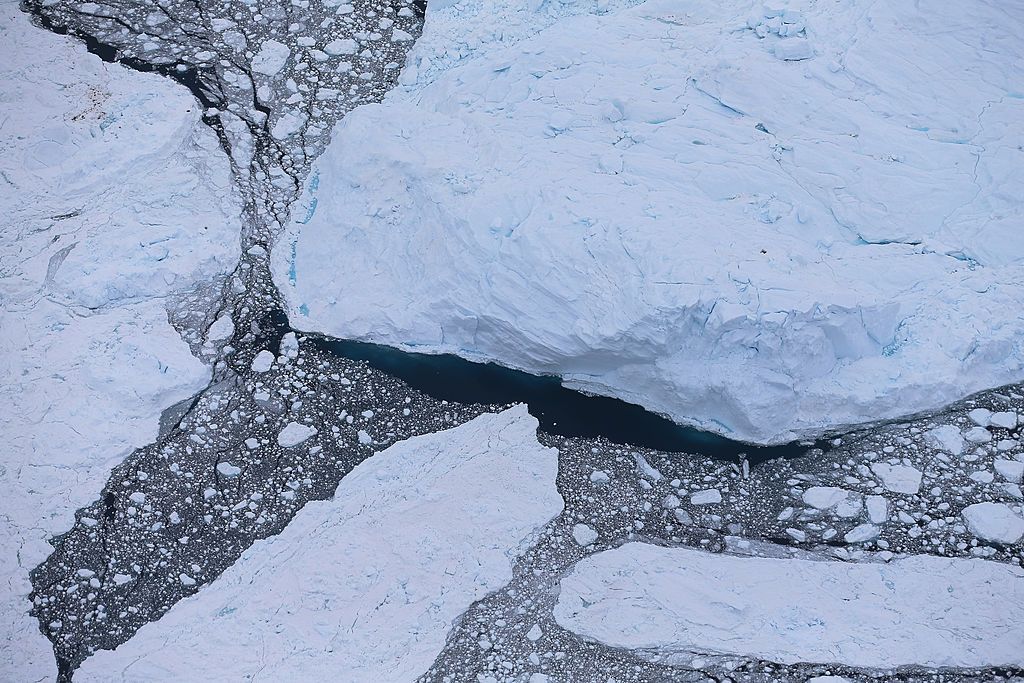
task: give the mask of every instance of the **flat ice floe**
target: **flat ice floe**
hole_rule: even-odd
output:
[[[289,302],[292,323],[301,329],[495,361],[528,370],[562,375],[569,384],[625,399],[682,421],[748,441],[772,442],[939,407],[975,391],[1024,378],[1024,240],[1019,165],[1024,99],[1014,65],[1023,61],[1021,16],[991,5],[876,3],[795,3],[785,12],[764,11],[760,2],[652,2],[637,7],[559,19],[541,2],[534,35],[521,28],[535,3],[502,2],[430,9],[423,38],[402,75],[406,87],[345,117],[317,168],[306,202],[313,212],[275,251],[275,277]],[[495,28],[508,13],[519,20],[507,34]]]
[[[476,600],[506,584],[512,577],[512,560],[536,530],[561,511],[564,504],[555,487],[557,451],[536,442],[536,420],[521,405],[498,414],[486,414],[454,429],[405,440],[363,462],[342,480],[332,501],[309,503],[279,535],[254,544],[239,561],[198,594],[179,603],[161,619],[142,628],[135,637],[113,652],[102,651],[85,661],[76,681],[141,681],[194,680],[196,671],[216,671],[219,679],[317,680],[408,681],[427,670],[441,649],[452,622]]]
[[[888,563],[823,561],[739,556],[632,543],[584,559],[561,581],[561,593],[553,614],[560,625],[587,638],[617,647],[643,648],[653,654],[686,663],[701,655],[742,655],[788,664],[803,662],[882,668],[912,665],[936,667],[1024,666],[1020,612],[1024,605],[1024,570],[1012,565],[976,559],[913,556]]]

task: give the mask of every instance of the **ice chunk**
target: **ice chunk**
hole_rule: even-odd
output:
[[[821,561],[790,558],[743,557],[634,543],[583,558],[562,581],[553,615],[559,625],[584,637],[658,661],[693,656],[693,652],[711,652],[792,664],[820,662],[867,668],[1021,666],[1024,662],[1017,617],[1024,606],[1024,569],[1013,565],[974,559],[914,556],[885,563]]]
[[[357,51],[358,45],[353,39],[334,39],[325,45],[324,52],[331,56],[335,56],[353,54]]]
[[[893,465],[886,463],[876,463],[871,465],[871,470],[881,481],[883,486],[890,491],[907,494],[915,494],[919,491],[922,478],[922,472],[912,467],[904,465]]]
[[[883,524],[888,518],[888,504],[887,499],[882,496],[876,495],[866,497],[866,504],[869,518],[872,523],[877,524]]]
[[[298,338],[294,332],[289,332],[282,336],[280,344],[280,353],[289,358],[295,358],[298,356],[299,348]]]
[[[233,334],[235,329],[230,314],[225,314],[215,320],[215,321],[210,327],[207,334],[207,339],[211,341],[222,341],[230,338]]]
[[[984,408],[978,408],[969,411],[968,416],[977,426],[986,427],[989,425],[989,420],[993,412]]]
[[[302,443],[317,433],[317,428],[294,421],[289,423],[279,432],[277,440],[279,445],[288,448],[296,446]]]
[[[1006,544],[1017,543],[1024,535],[1024,519],[1017,515],[1007,504],[990,502],[984,502],[971,505],[963,510],[962,515],[970,532],[979,538],[988,541]]]
[[[992,436],[988,429],[976,426],[971,428],[964,434],[964,438],[969,442],[976,444],[987,443],[992,440]]]
[[[636,453],[634,457],[638,470],[642,476],[652,481],[656,482],[661,480],[662,474],[655,468],[640,454]]]
[[[832,508],[844,501],[850,496],[852,492],[838,487],[832,487],[814,486],[805,491],[802,497],[804,503],[819,510],[824,510]]]
[[[216,469],[219,474],[227,478],[232,478],[238,476],[242,470],[238,467],[226,461],[223,461],[217,464]]]
[[[1024,475],[1024,462],[999,458],[994,461],[994,467],[997,473],[1009,482],[1020,484]]]
[[[290,48],[286,45],[275,40],[269,39],[263,43],[258,53],[252,58],[252,71],[268,76],[274,76],[279,73],[286,63],[290,55]]]
[[[925,433],[925,442],[934,448],[946,451],[952,455],[959,455],[963,452],[965,445],[960,429],[952,425],[943,425],[930,430]]]
[[[1017,426],[1018,420],[1017,414],[1014,412],[1004,411],[995,413],[990,416],[989,425],[1006,429],[1013,429]]]
[[[267,350],[261,350],[254,358],[251,365],[251,369],[255,372],[262,373],[269,371],[273,365],[276,357],[273,353]]]
[[[722,497],[720,491],[717,489],[708,489],[691,493],[690,500],[691,504],[696,505],[702,505],[717,504],[722,502]]]
[[[849,544],[860,543],[877,539],[880,531],[878,527],[872,524],[865,523],[855,527],[845,534],[844,539]]]
[[[577,544],[581,546],[587,546],[595,542],[598,538],[598,533],[591,527],[582,523],[576,523],[572,529],[572,535]]]

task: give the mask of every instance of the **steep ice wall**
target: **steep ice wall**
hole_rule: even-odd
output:
[[[26,681],[54,677],[53,651],[28,613],[29,572],[51,552],[47,539],[72,527],[74,510],[94,498],[114,465],[133,449],[155,439],[162,410],[202,389],[210,370],[197,360],[167,320],[167,297],[230,271],[237,255],[240,208],[231,189],[228,166],[211,131],[202,124],[191,94],[162,77],[136,74],[87,54],[80,44],[32,27],[13,1],[0,4],[0,37],[5,47],[0,72],[0,100],[4,113],[0,128],[0,213],[4,218],[0,273],[0,431],[4,436],[0,475],[4,493],[0,507],[0,535],[6,542],[0,565],[0,679]]]
[[[164,618],[144,626],[134,638],[114,651],[102,651],[87,660],[75,678],[84,681],[161,681],[193,679],[196,671],[217,671],[219,679],[234,680],[268,677],[275,680],[411,681],[431,666],[456,618],[474,602],[506,584],[512,577],[512,561],[533,532],[561,511],[564,504],[556,489],[557,450],[540,445],[536,438],[537,421],[521,405],[497,414],[486,414],[454,429],[403,440],[362,463],[342,480],[332,500],[308,504],[281,534],[259,541],[209,587],[176,605]]]
[[[774,12],[752,2],[691,3],[657,0],[634,8],[599,4],[470,3],[431,9],[422,39],[402,76],[405,87],[345,118],[315,169],[304,212],[275,252],[275,276],[290,304],[293,324],[307,330],[495,361],[530,371],[561,374],[568,384],[632,401],[681,421],[749,441],[772,442],[938,407],[968,393],[1024,378],[1024,175],[1012,173],[1022,162],[1024,91],[1019,78],[1021,17],[994,6],[933,3],[924,9],[897,2],[804,2]]]

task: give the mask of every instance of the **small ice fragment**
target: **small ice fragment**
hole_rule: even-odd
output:
[[[844,540],[848,543],[860,543],[876,539],[879,535],[879,528],[871,524],[866,523],[857,526],[852,529],[844,536]]]
[[[586,524],[578,523],[572,527],[572,535],[577,544],[581,546],[587,546],[595,542],[598,537],[598,533],[592,528]]]
[[[700,505],[717,504],[722,502],[722,497],[720,492],[716,489],[707,489],[691,493],[690,500],[691,504],[696,505]]]
[[[916,494],[919,490],[922,477],[922,472],[912,467],[901,465],[892,465],[885,463],[876,463],[871,466],[872,472],[879,478],[886,489],[897,493]]]
[[[273,365],[275,358],[274,354],[267,350],[261,350],[252,361],[251,369],[255,372],[262,373],[269,371]]]
[[[1008,505],[1000,503],[984,502],[971,505],[963,510],[962,515],[968,528],[972,534],[983,540],[1006,544],[1016,543],[1024,534],[1024,519],[1014,513]]]
[[[279,445],[286,448],[290,448],[299,445],[317,433],[317,428],[296,422],[289,422],[281,431],[278,435],[277,440]]]
[[[217,472],[224,477],[232,478],[237,476],[241,473],[241,469],[239,467],[235,466],[228,462],[222,460],[216,467]]]

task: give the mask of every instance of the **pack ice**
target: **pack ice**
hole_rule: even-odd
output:
[[[783,663],[812,662],[872,668],[888,668],[909,665],[940,667],[1020,666],[1024,661],[1017,615],[1024,604],[1024,570],[1017,566],[977,559],[911,556],[888,563],[745,557],[631,543],[585,558],[563,579],[554,615],[560,625],[583,636],[616,647],[639,648],[649,656],[685,663],[704,655],[741,655]]]
[[[561,511],[564,504],[555,487],[557,450],[540,445],[536,438],[537,421],[521,405],[497,414],[485,414],[457,428],[402,441],[362,463],[341,481],[333,500],[308,504],[280,534],[257,543],[205,590],[183,601],[116,650],[97,652],[75,675],[81,681],[191,680],[197,671],[216,671],[222,680],[330,680],[363,681],[412,681],[432,665],[453,622],[475,601],[506,584],[512,577],[512,560],[536,530]]]
[[[297,327],[432,352],[449,352],[561,377],[568,384],[637,403],[686,423],[754,442],[777,442],[837,427],[933,409],[975,391],[1024,379],[1024,215],[1021,210],[1024,91],[1015,66],[1024,60],[1024,16],[993,5],[881,2],[793,2],[784,10],[765,10],[760,3],[653,1],[637,6],[473,1],[431,8],[423,37],[404,69],[403,86],[381,104],[360,108],[341,121],[304,200],[309,209],[275,252],[275,273]]]

